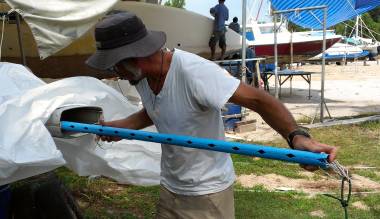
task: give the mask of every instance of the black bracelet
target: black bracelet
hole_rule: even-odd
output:
[[[308,138],[311,138],[310,134],[307,131],[300,128],[298,128],[296,129],[290,133],[289,134],[286,140],[287,140],[287,142],[290,148],[294,149],[293,140],[295,136],[300,135],[304,136]]]

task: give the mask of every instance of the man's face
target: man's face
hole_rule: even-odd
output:
[[[130,82],[131,85],[135,85],[141,80],[145,77],[141,70],[136,64],[136,60],[132,59],[126,59],[119,62],[113,67],[113,71],[118,74],[121,78],[126,79]]]

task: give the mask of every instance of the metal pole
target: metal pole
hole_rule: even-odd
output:
[[[137,130],[119,128],[97,125],[63,121],[60,124],[61,129],[69,132],[70,133],[91,133],[106,136],[115,136],[127,139],[132,139],[153,142],[174,145],[185,147],[230,153],[273,159],[303,164],[318,166],[324,168],[328,168],[328,154],[322,153],[315,153],[306,151],[296,150],[259,145],[247,144],[235,142],[228,142],[220,140],[211,139],[188,136],[170,134],[156,133]]]
[[[242,80],[245,84],[247,82],[246,79],[246,8],[247,0],[243,0],[242,9],[242,54],[241,52],[242,63],[241,67],[242,73]]]
[[[21,33],[20,28],[20,18],[18,13],[14,12],[16,17],[16,23],[18,35],[18,39],[20,51],[21,56],[23,65],[26,66],[26,59],[23,48],[22,41]]]
[[[294,61],[293,56],[293,31],[291,31],[290,44],[290,69],[292,69],[293,59]]]
[[[279,14],[298,11],[308,10],[323,9],[327,6],[312,6],[314,7],[308,7],[298,8],[283,10],[275,11],[272,13],[276,14]]]
[[[356,17],[355,32],[355,38],[357,39],[359,35],[359,16]]]
[[[326,31],[327,13],[327,6],[325,6],[325,8],[323,10],[324,14],[323,23],[323,40],[322,59],[322,68],[321,87],[321,93],[320,112],[320,122],[323,123],[324,115],[325,100],[324,99],[324,91],[325,73],[325,59],[326,41]]]
[[[274,21],[274,63],[275,67],[274,71],[275,75],[275,96],[278,100],[279,96],[279,94],[278,85],[279,87],[278,72],[277,68],[278,64],[278,59],[277,42],[277,13],[274,13],[273,17]]]

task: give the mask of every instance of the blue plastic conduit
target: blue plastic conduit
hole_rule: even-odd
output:
[[[328,155],[323,153],[316,153],[304,151],[272,147],[259,145],[247,144],[202,138],[169,134],[154,133],[145,131],[111,127],[105,126],[72,122],[62,121],[61,124],[61,129],[66,131],[75,132],[91,133],[106,136],[116,136],[125,139],[130,139],[153,142],[187,147],[222,152],[245,155],[266,158],[308,165],[318,166],[325,169],[328,168]]]

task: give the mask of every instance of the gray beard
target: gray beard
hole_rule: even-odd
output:
[[[129,83],[134,86],[138,84],[140,81],[141,80],[130,80]]]

